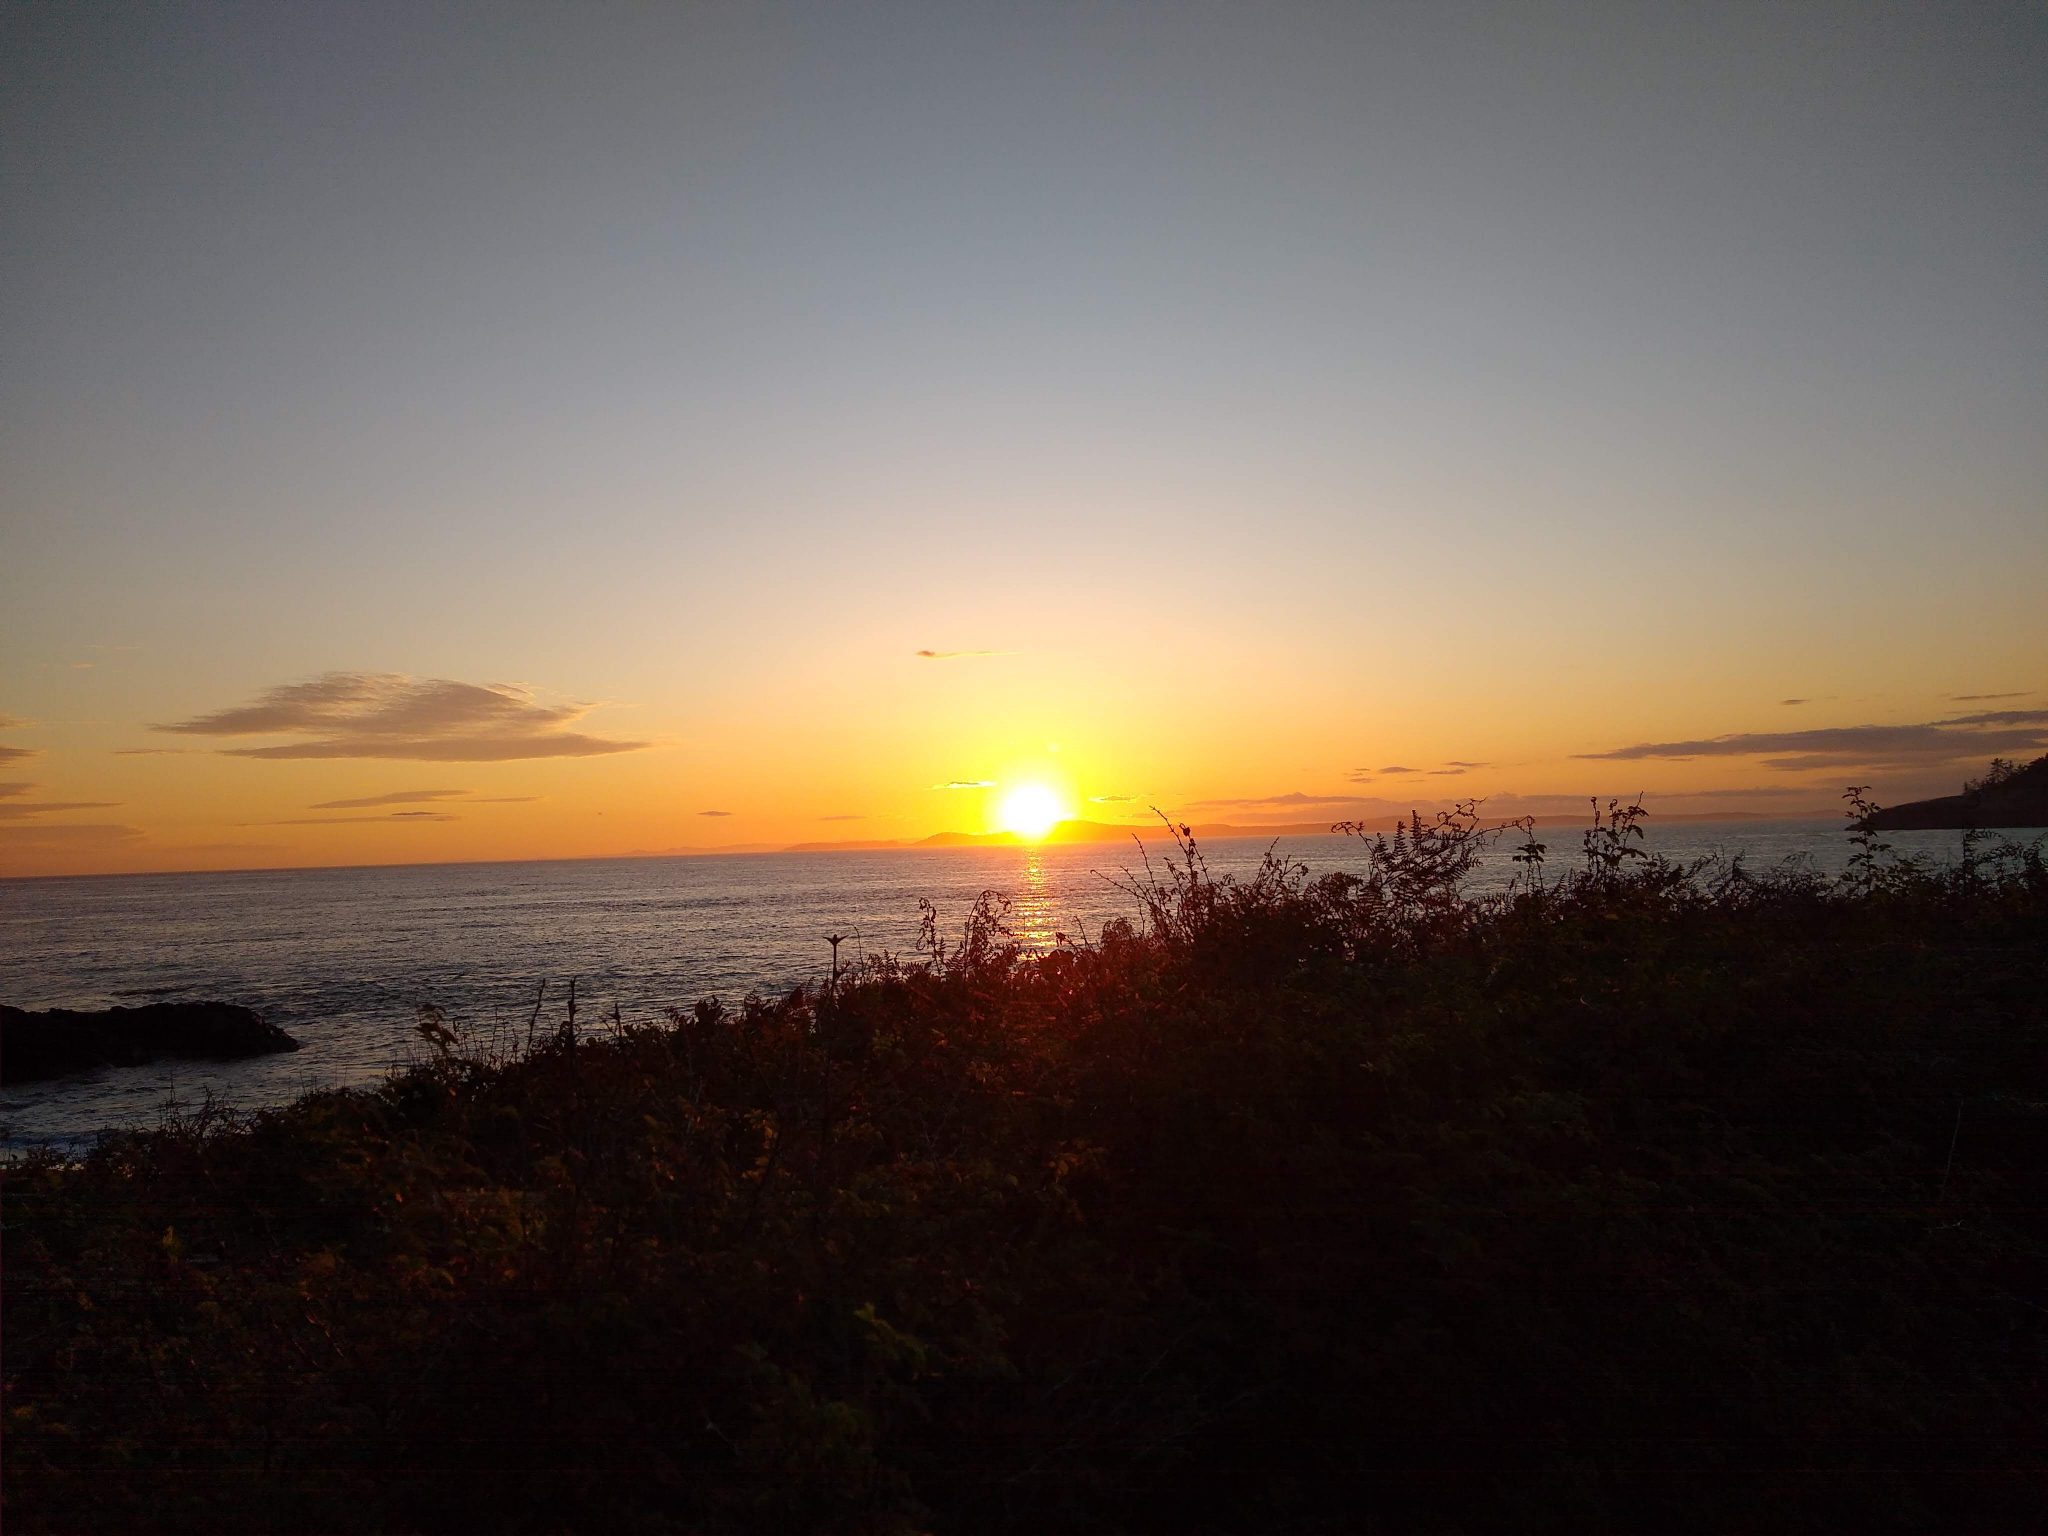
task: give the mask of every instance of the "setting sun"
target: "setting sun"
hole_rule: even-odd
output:
[[[1031,840],[1043,838],[1066,814],[1059,797],[1043,784],[1023,784],[1010,791],[1003,799],[999,812],[1000,829]]]

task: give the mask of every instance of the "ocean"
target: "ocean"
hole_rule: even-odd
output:
[[[651,1019],[705,997],[778,992],[829,973],[828,933],[844,933],[843,963],[885,951],[914,954],[922,897],[936,906],[945,937],[954,938],[981,891],[1006,894],[1015,937],[1030,948],[1048,948],[1060,932],[1083,942],[1138,904],[1119,884],[1144,873],[1135,844],[1082,844],[0,880],[0,1000],[27,1008],[94,1008],[164,999],[212,999],[250,1005],[301,1041],[300,1052],[232,1063],[164,1062],[11,1087],[0,1093],[0,1147],[79,1146],[105,1128],[148,1122],[209,1098],[246,1109],[282,1103],[310,1089],[370,1083],[418,1056],[415,1019],[426,1004],[469,1031],[522,1039],[538,999],[543,1025],[561,1020],[573,980],[580,1022]],[[1851,850],[1839,820],[1651,825],[1647,846],[1674,859],[1741,856],[1753,870],[1797,859],[1826,874],[1841,870]],[[1319,872],[1358,865],[1352,838],[1289,836],[1276,851]],[[1270,840],[1240,837],[1203,845],[1212,873],[1244,875],[1257,866]],[[1956,833],[1890,834],[1900,852],[1951,858],[1960,845]],[[1472,889],[1501,889],[1515,874],[1508,838],[1493,847]],[[1578,854],[1576,834],[1546,829],[1553,870]]]

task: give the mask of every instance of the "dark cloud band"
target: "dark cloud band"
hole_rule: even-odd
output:
[[[2048,748],[2048,710],[1983,712],[1944,721],[1901,725],[1865,725],[1796,731],[1731,734],[1712,738],[1643,743],[1580,756],[1585,759],[1623,761],[1709,757],[1758,757],[1770,766],[1784,770],[1939,763],[2013,751]]]

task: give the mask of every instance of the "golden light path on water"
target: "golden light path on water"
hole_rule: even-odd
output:
[[[1042,847],[1034,844],[1025,846],[1020,884],[1012,899],[1010,919],[1015,938],[1029,950],[1037,951],[1051,948],[1055,942],[1054,911]]]

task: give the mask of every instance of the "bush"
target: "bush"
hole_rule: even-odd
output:
[[[1526,826],[1522,882],[1501,898],[1467,898],[1477,807],[1368,841],[1360,874],[1319,878],[1274,857],[1248,882],[1212,878],[1185,828],[1174,857],[1133,884],[1141,921],[1027,957],[987,896],[952,943],[931,911],[917,955],[872,959],[833,986],[481,1049],[438,1016],[421,1020],[432,1058],[376,1090],[321,1094],[248,1118],[216,1112],[105,1140],[79,1167],[33,1155],[6,1174],[6,1502],[14,1529],[1150,1531],[1557,1528],[2021,1528],[2041,1523],[2044,1462],[2040,1061],[2048,1039],[2048,883],[2038,849],[1979,849],[1951,870],[1871,856],[1849,881],[1665,863],[1642,853],[1635,809],[1609,805],[1572,869],[1553,874]]]

